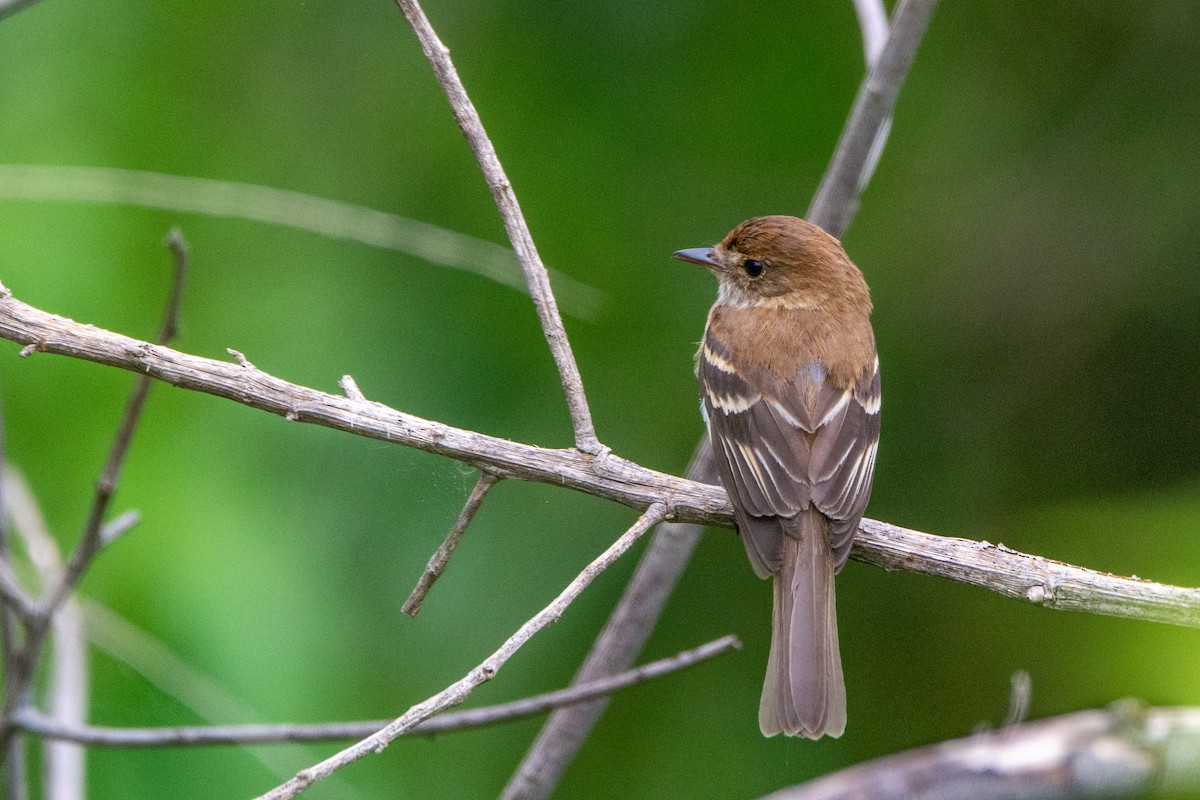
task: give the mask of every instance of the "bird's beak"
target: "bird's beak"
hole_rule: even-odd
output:
[[[714,260],[713,256],[714,252],[712,248],[694,248],[677,251],[671,255],[674,258],[712,268],[719,266],[718,262]]]

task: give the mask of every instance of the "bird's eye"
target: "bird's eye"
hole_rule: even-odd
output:
[[[752,278],[760,276],[764,271],[766,266],[763,261],[755,259],[746,259],[743,263],[743,268],[747,275]]]

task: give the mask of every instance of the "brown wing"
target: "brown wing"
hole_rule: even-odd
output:
[[[706,336],[699,360],[702,400],[718,470],[735,509],[735,514],[752,566],[761,577],[778,573],[781,561],[783,528],[780,518],[792,519],[812,503],[830,519],[829,538],[836,569],[840,569],[848,556],[851,542],[869,498],[879,427],[879,379],[877,362],[873,365],[874,375],[862,375],[853,389],[838,389],[831,384],[820,362],[802,366],[791,381],[781,382],[764,375],[746,374],[734,369],[724,348],[711,333]]]
[[[878,360],[876,359],[869,374],[862,375],[840,409],[830,414],[817,431],[808,472],[813,482],[812,499],[817,508],[830,519],[829,538],[834,557],[835,571],[840,571],[848,558],[852,542],[869,500],[880,432],[880,406],[881,388]]]

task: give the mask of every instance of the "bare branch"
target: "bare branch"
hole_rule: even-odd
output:
[[[422,49],[446,95],[457,122],[468,142],[492,193],[517,257],[522,267],[546,339],[557,367],[566,397],[574,430],[576,448],[594,455],[606,452],[596,436],[579,371],[573,356],[549,281],[547,271],[540,258],[514,192],[492,144],[451,60],[449,51],[438,37],[417,0],[396,0],[417,37]]]
[[[293,420],[324,426],[449,457],[499,475],[575,488],[643,510],[655,502],[666,499],[672,507],[681,502],[688,521],[719,525],[728,523],[730,511],[724,494],[663,473],[656,472],[611,455],[600,459],[572,448],[556,450],[540,448],[453,427],[400,412],[377,402],[362,402],[296,385],[272,376],[247,363],[235,364],[198,357],[49,314],[18,301],[0,284],[0,337],[35,347],[38,352],[66,355],[150,376],[176,386],[219,396]]]
[[[835,236],[843,235],[857,211],[860,196],[870,178],[869,165],[873,170],[872,155],[881,131],[888,123],[902,84],[915,57],[915,53],[937,4],[936,0],[900,0],[894,13],[887,41],[879,57],[862,84],[830,165],[808,211],[807,219]],[[877,160],[879,153],[877,149],[873,157]]]
[[[102,548],[109,546],[139,523],[141,518],[140,512],[135,509],[131,509],[122,513],[115,518],[101,525],[100,535]]]
[[[126,748],[266,744],[286,742],[308,742],[359,739],[373,734],[388,724],[387,720],[305,725],[301,724],[206,726],[163,728],[120,728],[62,724],[31,707],[16,714],[16,724],[28,733],[48,738],[101,747]],[[406,732],[402,736],[432,736],[512,721],[541,713],[554,708],[582,702],[691,667],[741,646],[736,637],[727,636],[706,644],[604,679],[499,705],[442,714],[428,719]]]
[[[98,602],[83,600],[88,643],[138,674],[147,682],[191,712],[201,723],[212,724],[219,720],[229,723],[251,722],[260,719],[259,712],[213,678],[198,669],[152,634]],[[294,774],[297,764],[313,763],[321,757],[318,750],[299,744],[282,743],[272,748],[247,748],[245,753],[262,766],[267,774],[281,781]],[[338,787],[341,782],[336,776],[325,787],[335,796],[354,796],[346,787]]]
[[[864,519],[855,543],[853,558],[889,570],[900,569],[948,578],[1056,610],[1067,610],[1169,623],[1189,627],[1200,627],[1200,589],[1175,587],[1134,578],[1117,576],[1017,552],[1003,545],[952,537],[936,537],[874,520]]]
[[[76,586],[92,560],[103,547],[105,540],[102,529],[108,509],[152,384],[151,376],[141,375],[135,384],[101,475],[96,485],[93,503],[82,537],[59,581],[47,594],[42,603],[41,614],[48,619]],[[170,231],[166,243],[173,255],[174,262],[172,284],[163,318],[156,339],[157,344],[164,345],[170,342],[177,334],[179,311],[187,272],[188,258],[187,248],[181,232],[176,228]],[[36,632],[31,637],[31,642],[35,642],[37,637]]]
[[[320,763],[298,773],[293,779],[261,796],[260,800],[283,800],[294,797],[317,781],[372,752],[379,752],[400,735],[433,715],[463,702],[476,687],[491,679],[513,654],[538,632],[561,617],[565,610],[597,576],[620,557],[648,530],[663,519],[668,512],[667,505],[655,503],[620,537],[603,553],[593,561],[547,606],[523,625],[501,647],[463,678],[432,697],[414,706],[383,729]]]
[[[1020,800],[1031,797],[1068,800],[1142,796],[1150,792],[1192,797],[1200,788],[1200,708],[1147,708],[1133,701],[1124,701],[1104,710],[1090,710],[1005,728],[881,758],[770,795],[766,800],[845,800],[868,797],[878,800],[927,800],[950,797],[970,797],[974,800]]]
[[[673,522],[661,525],[651,541],[623,595],[574,678],[573,683],[584,683],[617,673],[634,663],[648,639],[703,531],[699,525]],[[607,697],[556,710],[545,723],[503,792],[502,800],[547,797],[559,783],[567,767],[608,705]],[[687,472],[691,478],[708,482],[715,481],[712,453],[706,436],[696,451]]]
[[[165,243],[172,253],[173,260],[172,283],[166,306],[166,310],[155,340],[159,344],[168,344],[175,339],[179,332],[179,317],[190,257],[189,249],[181,229],[173,226],[168,233]]]
[[[881,0],[853,0],[862,34],[866,67],[868,72],[876,66],[886,44],[889,32],[886,11]],[[857,189],[860,194],[866,189],[882,155],[892,127],[892,116],[890,112],[877,132],[860,173]]]
[[[60,354],[134,371],[181,387],[219,396],[291,419],[414,448],[455,459],[506,478],[515,478],[565,487],[643,510],[656,503],[666,503],[673,521],[733,528],[734,524],[728,498],[721,488],[664,474],[610,454],[602,459],[572,449],[546,449],[469,431],[413,416],[374,402],[361,402],[289,383],[257,369],[193,356],[52,315],[18,301],[0,284],[0,337],[22,344],[35,344],[39,351]],[[1107,574],[1013,551],[1001,545],[924,533],[864,518],[851,557],[887,569],[901,569],[948,578],[1056,609],[1076,610],[1200,628],[1200,591]]]
[[[500,479],[494,474],[484,471],[476,483],[451,531],[430,559],[421,577],[402,607],[403,612],[414,617],[418,614],[425,597],[435,582],[445,570],[460,540],[482,503],[487,493]]]

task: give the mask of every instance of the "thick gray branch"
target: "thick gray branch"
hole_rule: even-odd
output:
[[[1146,708],[1127,700],[1106,710],[1093,710],[1022,724],[877,759],[771,795],[763,800],[848,800],[868,797],[874,800],[934,800],[938,798],[969,797],[973,800],[1083,800],[1143,796],[1150,791],[1193,797],[1200,789],[1200,708]]]
[[[597,457],[571,449],[547,449],[497,438],[419,418],[376,403],[329,394],[281,380],[253,367],[198,357],[49,314],[19,301],[0,283],[0,337],[25,345],[22,353],[48,352],[100,363],[151,376],[180,387],[223,397],[297,421],[312,423],[453,458],[504,477],[559,485],[644,510],[657,503],[667,507],[671,520],[734,528],[727,496],[721,488],[660,473],[611,454]],[[949,578],[1056,609],[1074,610],[1200,627],[1200,590],[1111,575],[1013,551],[1000,545],[928,534],[881,522],[864,520],[851,557],[888,569],[901,569]]]

